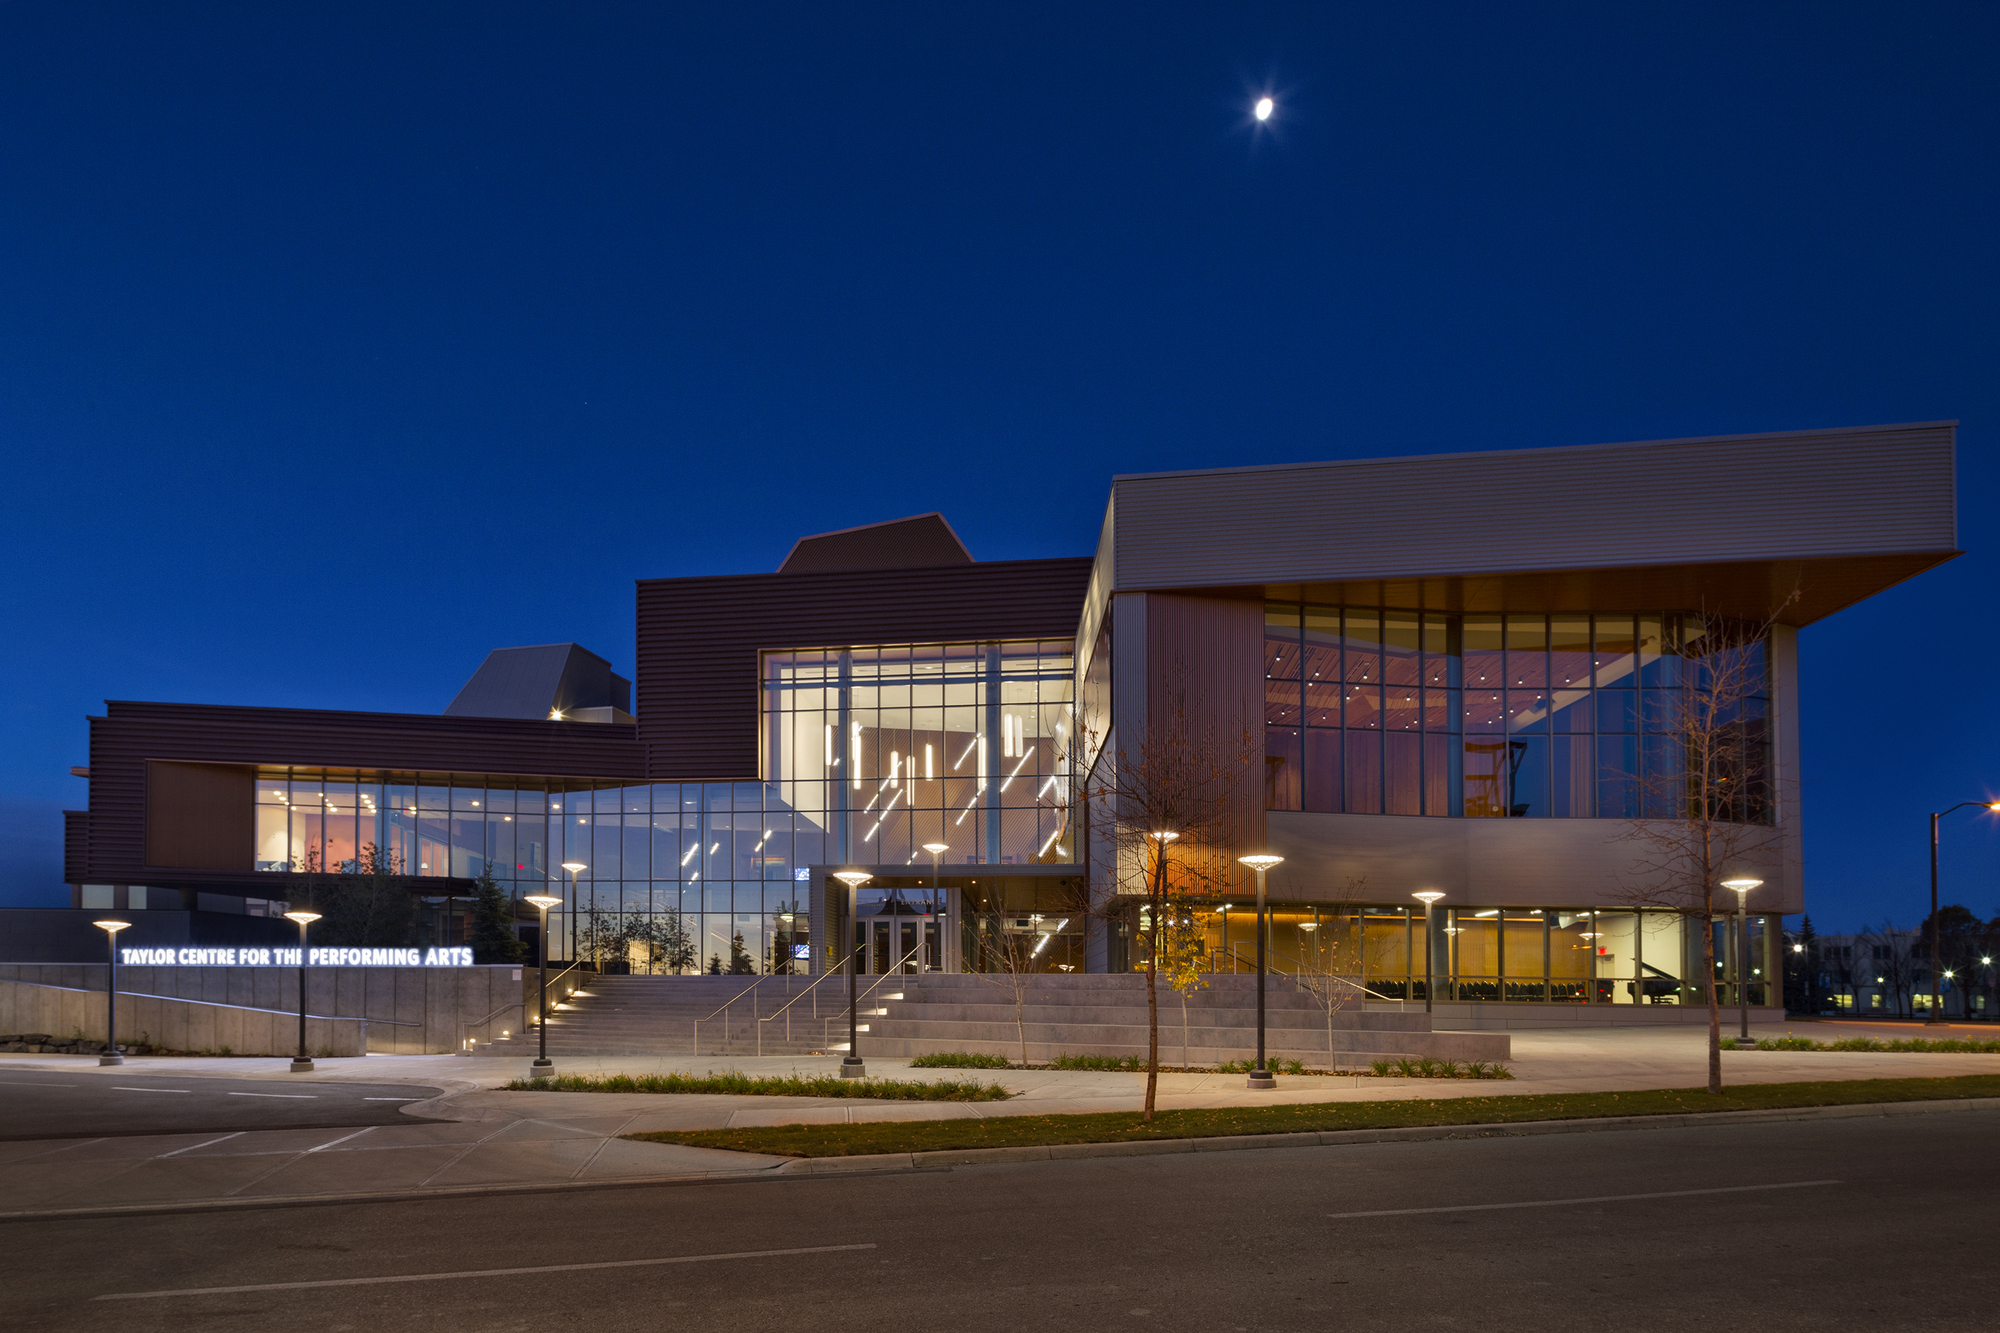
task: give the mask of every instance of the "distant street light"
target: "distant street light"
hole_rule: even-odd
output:
[[[298,1050],[288,1072],[313,1072],[314,1066],[307,1049],[307,977],[308,955],[307,949],[308,927],[311,922],[321,919],[321,914],[309,909],[299,909],[283,913],[286,918],[295,922],[299,929],[299,1007]]]
[[[1941,964],[1940,929],[1938,899],[1938,858],[1939,822],[1942,816],[1962,808],[1981,807],[1994,812],[2000,812],[2000,802],[1982,801],[1963,801],[1941,812],[1930,814],[1930,874],[1931,934],[1930,947],[1931,1003],[1926,1025],[1942,1024],[1939,979]]]
[[[1434,987],[1433,978],[1433,905],[1445,896],[1441,891],[1415,891],[1412,896],[1423,902],[1426,914],[1425,952],[1426,962],[1425,977],[1426,989],[1425,1002],[1427,1015],[1433,1012],[1432,996]]]
[[[107,992],[107,1026],[106,1049],[100,1057],[100,1066],[119,1066],[125,1062],[116,1039],[116,933],[131,926],[131,922],[107,919],[95,921],[93,925],[107,932],[108,957],[109,966]]]
[[[849,959],[849,1037],[848,1048],[839,1070],[839,1076],[845,1078],[865,1078],[865,1064],[858,1053],[857,996],[860,945],[856,945]],[[849,893],[847,917],[851,935],[858,924],[857,908],[859,887],[873,879],[872,874],[856,870],[836,872],[834,876],[847,886]]]
[[[1257,1026],[1256,1063],[1247,1080],[1246,1086],[1251,1089],[1275,1088],[1275,1082],[1266,1065],[1266,877],[1269,870],[1285,858],[1271,854],[1256,854],[1238,857],[1239,862],[1251,867],[1256,875],[1257,908],[1256,919],[1257,941]]]
[[[1737,918],[1737,976],[1736,980],[1741,1018],[1740,1034],[1737,1044],[1740,1049],[1753,1046],[1748,1029],[1748,992],[1747,979],[1749,972],[1747,926],[1747,893],[1763,884],[1761,878],[1739,877],[1721,881],[1722,887],[1733,890],[1738,895],[1739,903]]]
[[[548,1056],[546,1035],[548,1016],[546,965],[547,961],[547,916],[550,908],[561,904],[562,898],[546,894],[531,894],[524,897],[525,901],[539,910],[538,945],[539,994],[538,1015],[539,1050],[537,1059],[531,1063],[530,1078],[548,1077],[554,1073],[553,1066]]]

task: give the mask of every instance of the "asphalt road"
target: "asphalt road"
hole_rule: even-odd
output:
[[[304,1079],[285,1083],[99,1072],[79,1073],[0,1070],[0,1141],[358,1126],[410,1123],[413,1118],[400,1112],[400,1106],[437,1095],[438,1090],[399,1084],[332,1083]]]
[[[1474,1330],[1953,1329],[1981,1326],[1997,1262],[1985,1222],[2000,1183],[1999,1112],[997,1165],[921,1173],[607,1190],[4,1224],[10,1330],[286,1329],[369,1332],[673,1327],[677,1330],[828,1330],[939,1326],[960,1330]]]

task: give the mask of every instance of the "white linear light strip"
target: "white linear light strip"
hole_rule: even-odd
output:
[[[968,744],[966,749],[952,766],[954,771],[961,767],[965,761],[973,752],[983,739],[983,733],[976,733]]]
[[[1056,840],[1060,835],[1062,829],[1058,828],[1050,834],[1049,838],[1044,843],[1038,852],[1038,856],[1046,854],[1049,848]]]
[[[1030,753],[1023,753],[1015,768],[1002,783],[1000,788],[1003,792],[1020,773],[1028,761],[1034,756]]]
[[[862,724],[858,721],[851,721],[850,728],[851,739],[850,755],[855,761],[852,768],[854,790],[859,790],[861,785],[861,756]]]
[[[977,803],[978,797],[976,793],[968,803],[966,808],[954,822],[954,826],[962,824],[966,816],[970,813]]]

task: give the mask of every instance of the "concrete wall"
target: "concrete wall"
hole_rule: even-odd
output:
[[[120,993],[117,1006],[117,1041],[122,1045],[153,1045],[173,1050],[273,1056],[294,1055],[298,1047],[297,1014],[293,1012]],[[0,979],[0,1034],[45,1033],[62,1039],[80,1034],[87,1040],[106,1041],[108,1007],[100,976],[97,989],[81,989]],[[309,1018],[306,1030],[306,1049],[314,1056],[357,1056],[363,1054],[367,1024],[358,1018]]]
[[[520,1031],[524,980],[531,995],[534,968],[483,966],[466,968],[316,968],[308,971],[308,1015],[371,1020],[366,1025],[366,1050],[377,1054],[449,1054],[459,1049],[465,1037],[487,1037],[486,1027],[472,1027],[497,1009],[507,1008],[491,1025],[495,1035],[502,1028]],[[295,1050],[298,970],[275,967],[129,967],[118,969],[122,1031],[127,1027],[122,1015],[134,996],[153,996],[246,1010],[269,1010],[293,1015],[291,1046]],[[105,964],[0,964],[0,978],[95,993],[99,1011],[104,1007]]]

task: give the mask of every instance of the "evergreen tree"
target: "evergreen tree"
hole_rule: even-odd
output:
[[[708,975],[723,975],[722,963],[719,954],[711,954],[707,969]]]
[[[506,891],[493,877],[490,862],[475,882],[469,933],[475,963],[483,964],[519,964],[526,961],[529,953],[526,943],[517,936],[514,929],[512,904]]]
[[[731,955],[728,971],[729,975],[756,975],[755,962],[746,949],[742,932],[738,930],[731,938]]]

